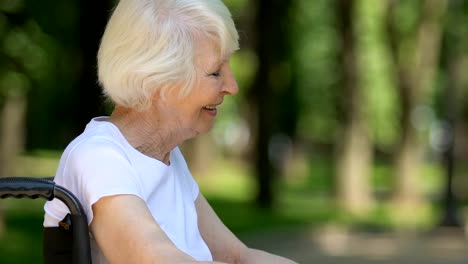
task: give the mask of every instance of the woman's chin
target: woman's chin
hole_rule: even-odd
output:
[[[202,134],[204,134],[208,133],[212,130],[213,126],[213,122],[210,123],[205,125],[197,130],[197,135]]]

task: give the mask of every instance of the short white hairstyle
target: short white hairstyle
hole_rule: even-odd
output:
[[[104,94],[109,99],[115,104],[139,110],[145,110],[151,105],[153,96],[156,91],[177,84],[182,85],[180,95],[187,95],[196,80],[196,70],[194,57],[197,38],[209,38],[218,49],[222,59],[239,48],[237,31],[229,11],[221,0],[120,0],[113,12],[109,20],[102,38],[98,54],[98,78]]]

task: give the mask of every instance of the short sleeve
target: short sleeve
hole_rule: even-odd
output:
[[[108,142],[85,142],[76,146],[70,153],[63,169],[64,175],[62,175],[65,186],[75,193],[82,204],[88,219],[88,225],[92,222],[93,216],[92,205],[102,198],[107,196],[127,194],[143,197],[136,172],[124,152],[116,145],[109,144]]]

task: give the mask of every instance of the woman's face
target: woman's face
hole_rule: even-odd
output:
[[[235,95],[238,91],[238,87],[229,64],[229,58],[220,58],[214,45],[210,41],[202,40],[197,43],[195,55],[195,63],[197,80],[187,96],[182,97],[178,95],[179,89],[173,89],[167,94],[162,108],[160,104],[159,110],[166,113],[171,124],[171,129],[174,129],[176,133],[181,133],[180,136],[186,139],[193,137],[201,133],[207,132],[212,128],[214,120],[218,113],[218,108],[223,102],[225,95]]]

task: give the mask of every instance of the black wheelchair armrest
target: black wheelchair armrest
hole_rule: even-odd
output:
[[[61,222],[60,227],[52,228],[44,228],[44,261],[46,264],[53,263],[62,263],[87,264],[91,263],[91,259],[87,219],[82,206],[74,194],[62,186],[55,184],[51,178],[13,177],[4,177],[0,179],[0,199],[11,198],[15,198],[19,199],[26,198],[33,199],[42,198],[49,201],[56,198],[63,202],[68,208],[70,212],[69,218],[71,222],[67,223]],[[64,245],[70,245],[70,250],[64,250]]]

